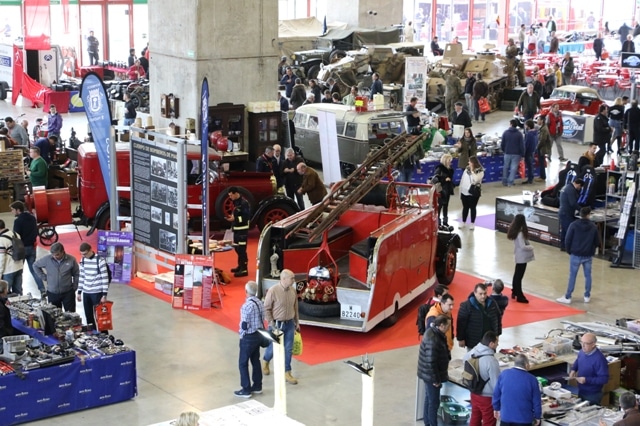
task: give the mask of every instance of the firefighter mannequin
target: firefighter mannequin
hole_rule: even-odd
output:
[[[232,223],[232,228],[234,235],[233,239],[234,247],[238,257],[238,267],[231,269],[235,277],[241,277],[248,276],[247,263],[248,265],[247,248],[247,244],[249,227],[250,213],[250,208],[248,203],[241,195],[237,187],[233,186],[228,189],[229,198],[234,202],[234,209],[232,214],[225,219]]]

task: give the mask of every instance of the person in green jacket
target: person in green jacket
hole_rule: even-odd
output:
[[[33,187],[40,186],[46,186],[48,181],[48,167],[45,160],[41,157],[40,153],[40,149],[37,147],[31,147],[30,150],[30,156],[32,160],[29,167],[29,176],[32,183]]]

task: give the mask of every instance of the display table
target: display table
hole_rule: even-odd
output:
[[[44,93],[44,98],[43,111],[48,112],[51,104],[55,105],[58,113],[68,113],[69,108],[70,96],[70,92],[64,92],[48,91]]]
[[[31,370],[24,372],[25,379],[21,379],[14,374],[0,376],[0,390],[3,390],[0,402],[1,424],[12,425],[129,400],[137,396],[136,357],[135,351],[114,354],[81,360],[77,358],[71,363]],[[14,320],[13,325],[20,330],[31,330],[30,335],[49,344],[52,337],[48,336],[44,339],[37,331],[26,327]]]
[[[200,413],[199,426],[223,426],[227,425],[240,426],[253,426],[270,425],[291,426],[304,425],[282,414],[276,413],[274,410],[255,400],[248,400],[248,401]],[[150,426],[168,426],[175,425],[176,421],[165,421],[167,422],[157,423]]]
[[[567,52],[572,52],[581,53],[589,49],[593,50],[593,41],[581,41],[579,42],[563,42],[559,43],[558,54],[562,55]],[[550,43],[545,43],[544,49],[545,53],[548,53],[550,49]]]

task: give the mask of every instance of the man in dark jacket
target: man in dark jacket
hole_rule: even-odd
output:
[[[518,100],[516,107],[519,113],[523,116],[525,120],[533,119],[535,115],[540,109],[540,96],[534,91],[534,87],[532,83],[528,83],[526,91],[522,93]]]
[[[248,275],[248,267],[247,245],[250,217],[250,207],[248,202],[241,195],[237,187],[233,186],[228,189],[229,198],[233,201],[234,207],[233,213],[225,219],[232,223],[232,227],[234,239],[234,246],[237,256],[238,267],[231,269],[235,277],[244,277]]]
[[[630,152],[633,151],[637,152],[640,148],[640,109],[638,106],[638,101],[634,99],[631,103],[631,107],[625,112],[623,124],[625,130],[628,131],[627,144],[627,148]]]
[[[468,128],[472,127],[472,122],[469,113],[463,109],[463,105],[462,102],[456,102],[454,106],[454,111],[450,117],[450,122],[454,125],[460,125],[464,128]]]
[[[487,297],[487,287],[483,282],[475,285],[474,291],[467,300],[460,305],[457,321],[457,339],[460,347],[471,349],[477,345],[487,331],[493,331],[497,336],[501,335],[502,328],[500,311],[497,305],[492,299]]]
[[[575,219],[575,213],[578,208],[578,200],[583,184],[583,179],[578,178],[567,184],[560,192],[560,198],[559,196],[560,205],[558,213],[561,231],[560,238],[561,250],[565,251],[565,241],[568,228]]]
[[[8,293],[8,289],[9,285],[6,281],[0,280],[0,340],[4,337],[10,336],[14,335],[15,332],[12,326],[11,318],[11,314],[8,307],[6,306]]]
[[[532,184],[534,180],[534,154],[536,150],[538,142],[538,134],[534,129],[535,125],[533,120],[527,120],[525,123],[525,127],[527,131],[524,142],[525,148],[524,158],[526,167],[527,179],[521,183],[525,184]]]
[[[603,163],[606,152],[607,145],[611,139],[611,127],[609,126],[608,111],[608,107],[605,103],[599,106],[599,113],[594,120],[593,141],[598,145],[599,149],[595,156],[595,165],[597,167]]]
[[[525,155],[524,143],[524,139],[522,134],[518,128],[518,121],[513,118],[510,122],[510,127],[503,133],[501,143],[501,149],[504,154],[504,160],[502,180],[503,186],[512,186],[514,182],[521,158]]]
[[[425,391],[424,411],[423,418],[425,426],[438,426],[437,411],[440,404],[440,391],[443,383],[448,381],[448,366],[450,359],[450,353],[447,344],[446,333],[450,326],[450,319],[444,315],[440,315],[434,320],[433,324],[429,327],[424,335],[420,345],[418,364],[417,376],[424,381]]]
[[[580,219],[571,223],[568,229],[565,241],[565,247],[570,256],[570,268],[567,291],[563,297],[556,299],[561,303],[570,303],[572,293],[575,287],[576,277],[581,264],[583,268],[585,277],[585,282],[584,303],[590,302],[590,295],[592,280],[591,274],[592,264],[592,258],[595,253],[596,248],[599,247],[601,242],[599,233],[595,224],[590,220],[591,208],[587,206],[580,209]]]
[[[29,212],[25,211],[25,206],[23,202],[19,201],[14,201],[10,206],[11,212],[15,217],[13,228],[13,232],[19,234],[25,247],[25,260],[37,286],[42,298],[46,298],[46,290],[43,282],[35,272],[33,265],[36,260],[36,240],[38,236],[38,232],[37,221],[34,215]]]
[[[473,88],[476,81],[475,76],[473,72],[467,72],[467,78],[465,82],[464,91],[464,95],[467,106],[468,111],[470,116],[476,116],[475,109],[475,102],[473,98]]]

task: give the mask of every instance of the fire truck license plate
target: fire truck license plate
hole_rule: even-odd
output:
[[[344,305],[344,303],[341,307],[341,319],[352,320],[362,320],[361,315],[361,306],[357,305]]]

